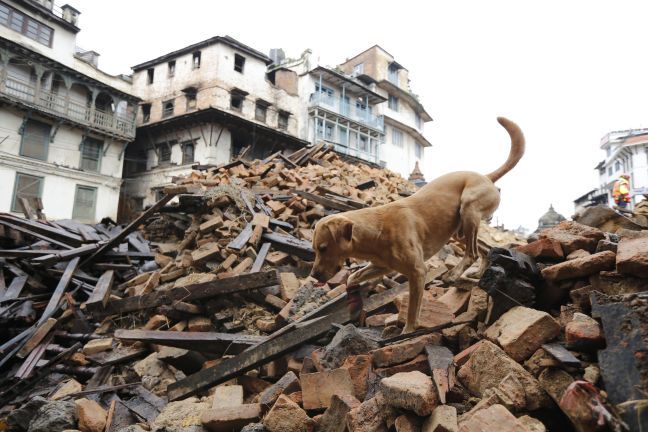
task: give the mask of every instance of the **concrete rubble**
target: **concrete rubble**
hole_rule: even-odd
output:
[[[126,228],[106,221],[97,225],[0,215],[0,319],[2,323],[0,431],[79,430],[85,432],[183,431],[464,432],[491,431],[640,431],[648,427],[645,390],[648,386],[648,231],[613,225],[564,221],[525,240],[483,224],[478,246],[489,253],[487,271],[481,279],[472,278],[478,262],[453,284],[442,279],[463,257],[463,244],[453,239],[429,260],[420,329],[409,335],[400,335],[409,296],[406,277],[395,272],[362,284],[363,309],[359,320],[352,321],[347,309],[346,277],[366,263],[353,260],[322,287],[308,276],[314,255],[311,245],[314,223],[328,214],[391,202],[414,192],[416,187],[389,171],[348,163],[320,144],[288,156],[278,153],[264,160],[236,160],[224,166],[198,166],[189,176],[175,179],[157,206]],[[579,219],[601,221],[586,214]]]

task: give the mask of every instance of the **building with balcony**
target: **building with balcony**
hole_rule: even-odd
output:
[[[630,178],[631,194],[632,198],[631,207],[644,199],[644,195],[648,194],[648,129],[633,129],[610,132],[601,138],[600,147],[605,153],[605,158],[595,167],[599,175],[599,187],[576,199],[574,202],[577,213],[587,206],[603,203],[613,206],[612,190],[615,182],[619,179],[621,174],[628,174]]]
[[[390,53],[376,45],[349,59],[337,67],[344,74],[353,76],[356,80],[365,84],[381,97],[384,102],[378,103],[374,108],[372,114],[381,118],[383,123],[384,143],[379,146],[378,160],[388,168],[406,177],[411,173],[418,161],[424,166],[424,149],[432,144],[424,137],[424,124],[432,120],[419,100],[418,96],[411,92],[408,70],[398,63]]]
[[[122,200],[125,215],[132,210],[136,211],[155,201],[160,190],[176,176],[189,173],[194,165],[217,165],[226,163],[247,147],[246,157],[261,158],[282,149],[293,150],[309,144],[298,137],[299,131],[297,112],[300,106],[297,73],[284,68],[267,72],[272,61],[268,56],[228,36],[217,36],[166,54],[133,67],[133,92],[142,99],[137,116],[137,140],[126,150],[125,177]]]
[[[67,4],[59,9],[49,0],[0,0],[0,180],[8,192],[0,195],[0,211],[21,212],[21,197],[30,201],[40,199],[48,218],[71,218],[91,222],[107,217],[116,218],[121,183],[122,163],[126,146],[135,136],[135,113],[138,99],[132,95],[129,78],[110,76],[97,68],[98,53],[76,48],[79,12]]]

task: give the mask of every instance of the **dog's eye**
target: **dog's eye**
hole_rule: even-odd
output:
[[[327,244],[321,244],[318,248],[320,252],[325,252],[327,248]]]

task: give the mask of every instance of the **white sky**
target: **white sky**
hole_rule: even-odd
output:
[[[377,43],[410,71],[412,90],[417,94],[434,120],[424,127],[433,147],[426,150],[424,172],[428,180],[450,171],[469,170],[488,173],[505,161],[509,149],[507,136],[494,119],[501,114],[520,124],[527,138],[527,152],[518,166],[497,183],[502,189],[502,202],[495,216],[510,229],[522,225],[533,230],[550,203],[567,218],[573,214],[573,200],[599,185],[594,167],[605,156],[599,148],[599,140],[608,131],[648,126],[645,107],[648,100],[646,41],[647,2],[634,1],[408,1],[329,1],[317,3],[298,1],[180,1],[69,0],[81,12],[78,45],[101,53],[100,67],[111,73],[130,73],[131,66],[215,35],[228,35],[266,54],[270,48],[283,47],[288,57],[296,57],[306,48],[312,48],[326,66],[337,64]]]

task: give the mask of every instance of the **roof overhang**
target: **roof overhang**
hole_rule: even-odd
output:
[[[387,98],[375,92],[364,84],[357,80],[328,68],[321,66],[319,66],[308,72],[315,77],[321,76],[322,80],[333,84],[339,87],[344,87],[351,92],[357,94],[364,96],[368,96],[369,102],[372,105],[387,101]]]
[[[182,48],[168,53],[156,58],[131,67],[132,71],[137,71],[148,68],[157,64],[165,62],[181,55],[193,52],[201,48],[219,43],[223,43],[262,61],[267,65],[271,65],[272,61],[268,56],[244,44],[229,36],[216,36],[202,41]]]
[[[410,105],[412,105],[423,121],[426,122],[433,121],[432,117],[427,113],[424,107],[414,95],[398,86],[387,80],[383,80],[378,82],[378,86],[384,89],[393,94],[397,94],[399,98],[405,99]]]

